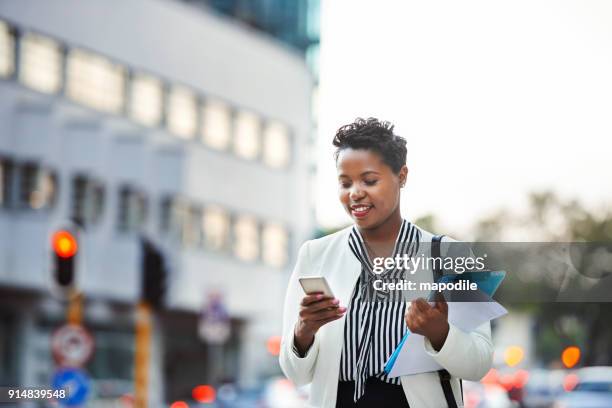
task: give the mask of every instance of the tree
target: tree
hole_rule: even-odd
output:
[[[502,241],[509,235],[518,236],[524,241],[575,242],[603,242],[608,244],[603,247],[610,248],[612,241],[612,212],[609,208],[595,213],[588,210],[576,200],[563,201],[552,192],[546,191],[529,194],[529,210],[524,215],[512,214],[503,209],[477,222],[474,234],[479,241]],[[547,362],[557,358],[564,347],[570,344],[578,344],[583,351],[582,363],[586,365],[612,365],[612,325],[607,321],[612,313],[612,302],[551,302],[534,305],[522,305],[534,313],[538,355]],[[597,277],[600,293],[612,287],[612,274],[604,273]],[[571,288],[576,287],[583,276],[569,276],[567,284]],[[576,269],[584,274],[585,267],[584,260]]]

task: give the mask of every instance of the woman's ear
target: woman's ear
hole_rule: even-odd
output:
[[[407,179],[408,169],[406,165],[403,165],[398,175],[399,179],[400,188],[405,186],[406,181]]]

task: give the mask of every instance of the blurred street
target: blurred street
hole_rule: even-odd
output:
[[[261,401],[268,379],[280,375],[277,353],[285,285],[298,247],[315,230],[314,209],[308,188],[314,167],[309,154],[314,138],[310,99],[318,81],[306,59],[318,48],[318,2],[262,1],[196,1],[132,0],[109,5],[106,1],[2,2],[0,6],[0,324],[0,385],[42,387],[70,385],[78,396],[70,404],[80,406],[179,406],[216,403],[220,406],[253,406],[253,401]]]

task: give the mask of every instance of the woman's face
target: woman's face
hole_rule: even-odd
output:
[[[392,214],[399,210],[400,194],[400,187],[405,181],[407,173],[407,166],[403,166],[398,174],[394,173],[392,169],[384,162],[378,153],[362,149],[355,150],[348,148],[340,151],[337,161],[338,186],[339,198],[345,209],[358,226],[363,229],[377,228],[390,218]]]

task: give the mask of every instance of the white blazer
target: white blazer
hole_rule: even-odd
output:
[[[325,325],[316,333],[314,341],[306,356],[301,359],[292,349],[295,324],[298,318],[299,306],[304,294],[297,278],[304,276],[324,276],[341,305],[347,305],[361,270],[361,264],[351,251],[348,242],[351,226],[335,233],[322,238],[308,241],[301,246],[296,264],[289,281],[284,306],[283,331],[279,359],[280,365],[285,375],[298,386],[311,383],[309,402],[309,406],[320,408],[335,408],[343,339],[343,332],[346,316]],[[451,325],[446,341],[440,351],[435,351],[426,338],[425,348],[435,361],[447,370],[452,375],[451,384],[458,406],[463,407],[460,386],[458,378],[475,381],[479,380],[491,369],[493,354],[490,330],[490,324],[486,323],[470,333],[466,333]],[[402,386],[411,408],[443,408],[447,405],[437,372],[432,372],[401,377]],[[421,229],[421,242],[431,242],[432,234]],[[434,280],[431,271],[425,279]],[[443,241],[451,241],[445,237]]]

